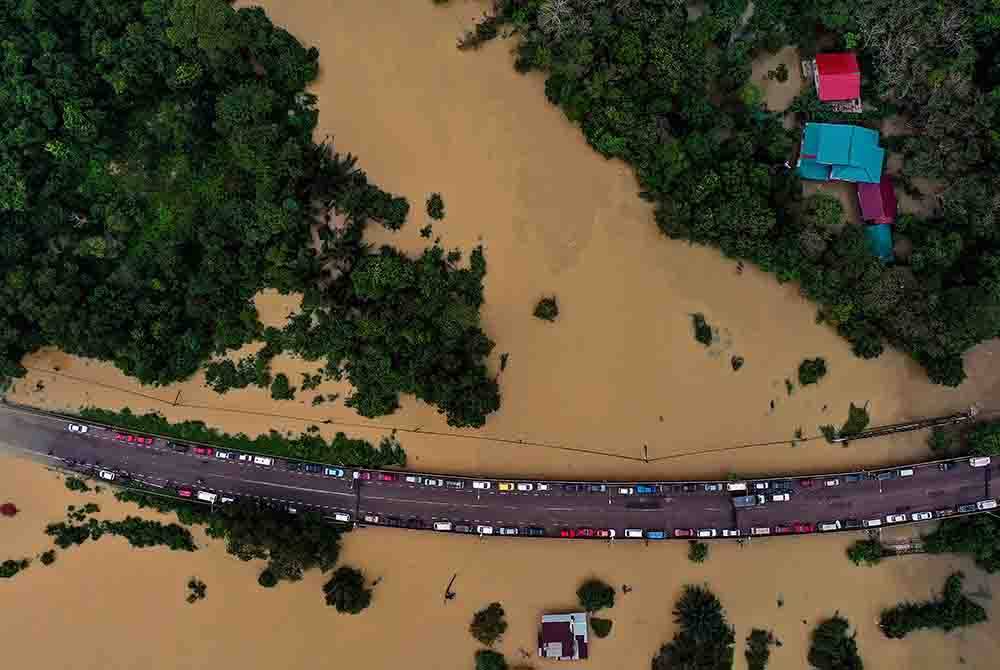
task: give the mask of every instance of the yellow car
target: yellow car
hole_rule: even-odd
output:
[[[515,488],[514,484],[509,482],[500,482],[498,487],[500,491],[513,491]]]

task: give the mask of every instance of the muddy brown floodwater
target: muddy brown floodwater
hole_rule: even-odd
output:
[[[398,234],[374,229],[370,239],[416,253],[428,243],[418,235],[427,194],[440,191],[448,216],[432,228],[447,248],[484,245],[488,264],[484,328],[497,343],[490,365],[498,371],[500,353],[510,353],[500,380],[504,405],[480,431],[451,430],[433,408],[409,397],[394,416],[367,421],[342,405],[347,387],[327,382],[317,392],[342,396],[314,409],[311,391],[278,403],[258,388],[215,395],[199,376],[164,388],[142,388],[107,365],[46,349],[24,360],[32,370],[10,393],[14,400],[61,410],[93,405],[159,411],[172,420],[197,418],[231,432],[301,431],[310,424],[374,439],[397,427],[413,468],[454,472],[602,478],[655,478],[824,470],[925,457],[924,435],[912,434],[839,448],[817,441],[790,446],[796,429],[813,436],[819,424],[843,422],[849,402],[869,402],[874,424],[946,413],[997,397],[998,374],[988,351],[974,353],[971,379],[957,390],[933,386],[907,357],[891,351],[875,361],[859,361],[833,331],[814,322],[815,309],[791,287],[748,266],[742,270],[715,251],[662,238],[627,166],[600,158],[544,95],[541,75],[518,75],[511,66],[511,41],[498,40],[473,53],[458,53],[454,39],[484,10],[484,3],[455,1],[443,8],[424,0],[272,0],[263,4],[274,21],[321,52],[319,137],[334,133],[338,151],[354,153],[374,183],[410,198],[412,219]],[[999,649],[984,626],[950,637],[924,633],[904,642],[883,642],[873,624],[878,609],[905,597],[925,597],[955,565],[968,570],[972,590],[998,586],[963,560],[907,557],[868,571],[852,567],[842,555],[847,539],[818,537],[714,547],[709,562],[700,568],[686,562],[683,546],[604,545],[471,539],[369,529],[349,537],[344,558],[383,578],[372,609],[359,617],[340,617],[321,606],[318,575],[268,593],[255,587],[254,568],[230,559],[215,545],[192,556],[130,549],[113,537],[68,553],[51,569],[36,565],[0,588],[3,609],[0,639],[14,667],[275,668],[339,667],[443,669],[470,667],[474,644],[465,630],[472,611],[498,598],[508,610],[512,626],[501,648],[512,658],[533,647],[536,618],[543,609],[570,606],[577,581],[592,574],[635,588],[612,612],[616,628],[582,668],[639,668],[670,634],[672,601],[683,583],[708,581],[724,601],[741,642],[750,626],[772,627],[786,645],[775,651],[772,669],[802,668],[808,631],[819,617],[839,609],[859,626],[859,641],[870,667],[951,667],[986,668]],[[4,555],[44,549],[43,523],[60,518],[70,495],[38,465],[4,460],[0,492],[27,509],[13,521],[0,520]],[[786,392],[802,358],[825,357],[830,373],[818,386]],[[298,297],[265,293],[257,300],[263,321],[278,325],[297,307]],[[209,599],[190,608],[182,602],[183,582],[193,573],[209,583]],[[690,314],[701,311],[718,332],[711,348],[694,342]],[[561,314],[552,324],[531,317],[538,298],[556,294]],[[321,365],[282,357],[274,365],[294,380]],[[445,607],[440,596],[455,571],[459,598]],[[792,90],[772,85],[768,100],[787,100]],[[774,446],[726,449],[750,443],[775,441]],[[729,363],[736,354],[746,361],[737,373]]]

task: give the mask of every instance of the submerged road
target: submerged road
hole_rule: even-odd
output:
[[[177,447],[161,436],[128,442],[136,433],[0,404],[0,443],[58,466],[98,477],[101,470],[115,475],[115,483],[137,482],[172,495],[206,492],[222,497],[253,498],[296,511],[316,510],[328,517],[345,514],[360,525],[381,525],[433,529],[435,523],[450,523],[449,531],[487,534],[563,536],[608,536],[653,539],[691,536],[707,537],[766,535],[820,532],[826,523],[832,531],[915,522],[920,512],[936,518],[991,509],[1000,473],[1000,458],[983,467],[973,467],[967,458],[899,466],[878,471],[732,481],[582,482],[472,478],[410,472],[343,469],[344,475],[324,474],[329,464],[308,472],[302,463],[274,457],[270,465],[239,459],[236,452],[215,448],[207,454],[196,454],[194,444]],[[755,495],[753,506],[737,509],[734,496]],[[86,427],[86,433],[71,432],[71,423]]]

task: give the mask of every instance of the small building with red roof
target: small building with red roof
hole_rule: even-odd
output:
[[[583,660],[588,658],[588,619],[586,611],[560,614],[546,614],[542,616],[541,625],[538,638],[538,653],[539,657],[552,660]]]
[[[814,73],[817,92],[820,101],[826,102],[859,100],[861,77],[859,64],[855,53],[851,52],[841,53],[822,53],[816,55]]]
[[[897,211],[897,201],[892,181],[888,175],[883,175],[878,183],[868,183],[860,182],[856,185],[861,218],[870,224],[890,224],[895,222]]]

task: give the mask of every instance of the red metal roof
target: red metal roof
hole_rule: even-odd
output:
[[[853,100],[860,97],[860,69],[856,56],[852,51],[842,53],[832,53],[816,54],[816,65],[818,76],[818,94],[821,101]]]
[[[897,213],[897,202],[891,178],[887,175],[883,175],[879,184],[865,183],[858,183],[857,190],[860,210],[863,219],[872,223],[894,223]]]

